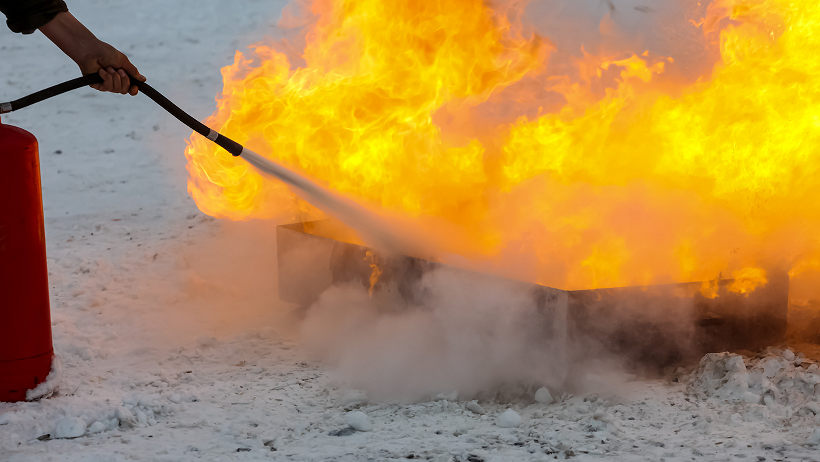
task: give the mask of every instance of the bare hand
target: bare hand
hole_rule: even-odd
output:
[[[102,91],[125,94],[128,93],[135,96],[138,92],[137,86],[130,86],[130,80],[127,73],[121,68],[116,70],[110,66],[104,69],[99,69],[98,74],[103,78],[104,82],[99,84],[94,84],[90,86],[93,88]],[[145,80],[143,76],[142,81]]]
[[[39,29],[68,56],[78,64],[83,74],[98,73],[103,79],[103,83],[91,85],[95,90],[134,95],[138,93],[137,87],[131,84],[129,75],[141,81],[146,80],[124,54],[108,44],[99,40],[70,13],[61,13]]]

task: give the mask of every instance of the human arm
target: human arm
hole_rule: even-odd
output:
[[[70,13],[64,1],[60,0],[0,0],[0,11],[6,16],[8,28],[14,32],[29,34],[38,29],[67,55],[78,64],[83,74],[98,73],[103,79],[103,83],[92,85],[96,90],[136,95],[138,88],[130,83],[129,74],[142,81],[146,80],[126,56],[108,44],[99,40]]]
[[[98,73],[104,79],[103,83],[91,85],[96,90],[135,95],[138,91],[136,86],[130,84],[129,74],[142,81],[146,80],[124,54],[120,52],[110,45],[98,39],[69,12],[61,12],[47,23],[39,28],[41,32],[60,48],[64,53],[77,63],[83,74]]]

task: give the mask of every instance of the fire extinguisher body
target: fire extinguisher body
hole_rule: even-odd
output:
[[[34,388],[48,376],[53,358],[44,227],[37,140],[32,134],[22,129],[0,123],[0,223],[0,401],[20,401],[25,399],[27,390]]]

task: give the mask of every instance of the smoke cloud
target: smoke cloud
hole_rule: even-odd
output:
[[[565,314],[560,307],[539,305],[534,297],[518,283],[458,270],[440,269],[423,275],[421,290],[425,295],[424,303],[410,306],[385,292],[377,292],[371,297],[360,283],[331,287],[308,309],[301,331],[304,344],[316,357],[333,364],[345,385],[366,390],[379,399],[421,400],[456,391],[461,399],[532,399],[532,393],[543,385],[554,391],[584,391],[603,390],[602,383],[624,382],[627,377],[618,366],[606,367],[586,358],[581,369],[571,366],[583,357],[582,352],[569,347]]]

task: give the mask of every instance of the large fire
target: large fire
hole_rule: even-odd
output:
[[[274,44],[256,46],[223,69],[224,88],[216,111],[205,123],[259,153],[302,172],[355,199],[422,221],[444,222],[457,237],[446,241],[447,250],[509,275],[569,289],[714,279],[718,274],[738,276],[737,291],[748,291],[765,281],[765,267],[815,275],[820,263],[820,142],[820,3],[808,0],[716,0],[687,26],[701,30],[703,45],[720,47],[712,72],[686,80],[672,71],[677,59],[628,50],[596,56],[585,52],[570,67],[550,64],[548,57],[556,51],[551,41],[527,32],[521,1],[490,5],[482,0],[315,0],[312,4],[313,23],[305,38],[304,65],[296,69]],[[204,213],[225,219],[302,218],[318,214],[281,184],[270,180],[201,137],[193,135],[187,150],[190,193]]]

